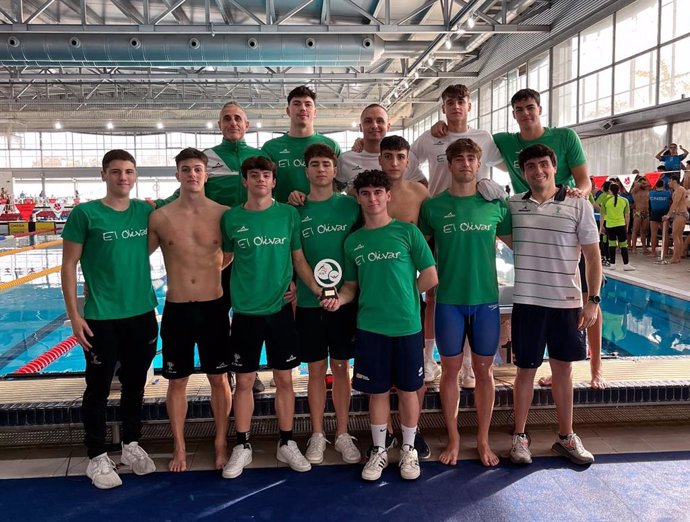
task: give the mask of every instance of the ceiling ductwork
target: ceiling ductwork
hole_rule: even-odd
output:
[[[260,35],[249,37],[245,35],[210,35],[188,36],[160,34],[134,34],[110,35],[106,38],[100,35],[84,34],[73,36],[54,34],[19,34],[7,36],[4,41],[0,41],[0,66],[41,66],[46,67],[69,66],[121,66],[162,67],[169,66],[306,67],[343,67],[371,64],[381,57],[385,49],[383,40],[376,35],[353,35],[341,34],[308,36],[296,35]]]

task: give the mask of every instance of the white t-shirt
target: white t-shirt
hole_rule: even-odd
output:
[[[345,190],[350,190],[355,177],[361,172],[365,170],[380,170],[379,157],[380,153],[360,152],[348,151],[341,154],[338,158],[336,179],[341,185],[346,187]],[[410,151],[409,158],[409,162],[404,174],[404,179],[411,181],[418,181],[426,179],[419,167],[419,161]]]
[[[451,180],[446,158],[446,150],[449,145],[460,138],[471,139],[482,148],[481,167],[477,175],[477,180],[490,177],[489,168],[501,163],[503,159],[490,134],[482,130],[468,128],[467,132],[461,133],[449,132],[445,137],[439,138],[432,137],[430,130],[425,132],[412,144],[411,149],[421,163],[428,162],[429,170],[429,193],[434,196],[449,188]]]

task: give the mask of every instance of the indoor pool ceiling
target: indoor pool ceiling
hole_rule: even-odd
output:
[[[562,33],[563,13],[569,9],[582,11],[582,2],[529,0],[75,0],[0,0],[0,121],[4,132],[52,129],[58,120],[66,131],[102,131],[110,121],[118,132],[153,129],[162,121],[166,130],[203,131],[209,121],[216,122],[219,107],[231,98],[246,107],[251,120],[260,120],[264,130],[287,128],[284,112],[286,95],[294,86],[309,83],[318,93],[317,127],[321,131],[349,129],[365,105],[379,101],[389,106],[395,121],[420,115],[438,104],[440,89],[451,82],[474,83],[479,75],[476,64],[492,39],[521,35],[536,43],[542,43]]]

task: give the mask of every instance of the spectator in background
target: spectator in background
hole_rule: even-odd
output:
[[[627,236],[627,232],[630,215],[630,210],[628,200],[618,194],[621,188],[617,183],[611,183],[610,189],[611,195],[601,207],[601,212],[602,218],[606,223],[606,234],[608,238],[608,248],[609,270],[616,270],[616,248],[620,247],[621,255],[624,264],[623,271],[632,271],[636,269],[629,262],[629,258]]]
[[[636,249],[637,237],[640,236],[643,254],[648,254],[647,243],[647,233],[649,226],[649,220],[650,214],[649,207],[650,203],[649,192],[651,187],[648,180],[643,176],[638,176],[631,189],[631,193],[634,200],[633,221],[632,238],[631,236],[630,247],[634,253]]]
[[[679,174],[682,169],[682,162],[688,155],[688,150],[681,145],[679,146],[673,142],[662,150],[654,157],[663,163],[666,172],[677,171]],[[678,154],[679,147],[683,151],[683,154]]]
[[[606,222],[602,212],[602,208],[605,203],[611,196],[610,189],[612,182],[610,181],[605,181],[602,186],[601,190],[597,196],[593,207],[600,212],[599,228],[600,240],[600,250],[603,266],[608,267],[609,266],[608,255],[608,244],[606,230]]]
[[[662,218],[670,224],[673,241],[673,256],[669,263],[679,263],[683,250],[683,231],[688,221],[689,215],[687,207],[686,190],[681,186],[678,175],[672,175],[670,178],[669,188],[673,191],[672,197],[672,201],[668,214]]]
[[[656,256],[657,237],[659,229],[659,225],[662,224],[662,217],[667,214],[670,207],[671,199],[671,192],[665,188],[663,179],[659,178],[656,183],[654,188],[649,193],[650,205],[651,255]],[[662,249],[665,257],[667,255],[666,248],[667,245],[663,244]]]

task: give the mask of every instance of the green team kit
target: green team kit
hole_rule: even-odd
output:
[[[234,311],[248,315],[269,315],[278,312],[285,304],[284,295],[293,276],[292,251],[301,249],[298,211],[285,204],[274,202],[271,207],[260,211],[247,210],[242,206],[237,206],[225,212],[221,219],[221,229],[224,251],[234,253],[234,259],[232,265],[231,291]]]
[[[334,260],[342,267],[344,263],[343,243],[359,220],[359,205],[354,198],[340,194],[334,194],[327,201],[311,201],[307,199],[304,205],[297,208],[300,216],[301,240],[303,251],[308,264],[314,268],[319,261],[326,259]],[[297,306],[317,309],[320,305],[317,298],[298,277],[297,282]],[[342,280],[336,287],[342,286]]]
[[[304,150],[312,144],[321,143],[328,145],[338,156],[341,152],[338,144],[333,140],[318,133],[316,133],[308,137],[292,137],[287,134],[264,143],[262,150],[277,166],[276,185],[274,196],[276,201],[285,203],[292,191],[297,190],[305,194],[309,193],[309,182],[305,174]]]
[[[495,235],[510,235],[512,227],[511,214],[505,202],[501,200],[486,201],[480,194],[458,197],[445,191],[423,204],[420,214],[419,226],[424,236],[434,236],[438,258],[439,283],[436,295],[437,302],[447,304],[475,305],[498,302],[498,293],[495,257]]]
[[[557,185],[575,186],[575,182],[572,176],[572,169],[586,163],[586,159],[579,136],[571,129],[565,128],[544,128],[544,134],[535,140],[523,140],[519,133],[498,133],[493,135],[494,141],[504,159],[509,172],[515,194],[529,191],[529,187],[520,170],[518,162],[518,156],[521,151],[533,145],[538,144],[546,145],[553,150],[557,158],[557,166],[555,181]]]
[[[421,331],[420,306],[417,284],[417,272],[434,265],[433,256],[422,234],[416,226],[393,219],[388,225],[374,229],[361,228],[350,235],[345,241],[345,256],[344,281],[357,281],[360,291],[357,324],[359,329],[392,337],[412,335]]]
[[[222,143],[210,149],[204,151],[208,158],[208,180],[204,187],[206,197],[220,204],[232,207],[247,202],[247,192],[242,182],[241,165],[248,158],[258,156],[268,156],[263,151],[249,146],[244,140],[230,141],[223,139]],[[166,199],[156,200],[156,209],[178,198],[180,192],[178,188],[174,194]]]
[[[151,280],[147,228],[149,215],[153,210],[149,204],[141,200],[131,199],[127,210],[117,211],[96,200],[77,205],[71,212],[62,232],[63,239],[81,244],[83,248],[80,260],[86,285],[89,290],[85,297],[84,314],[85,319],[100,320],[121,319],[140,315],[155,309],[157,302]]]

